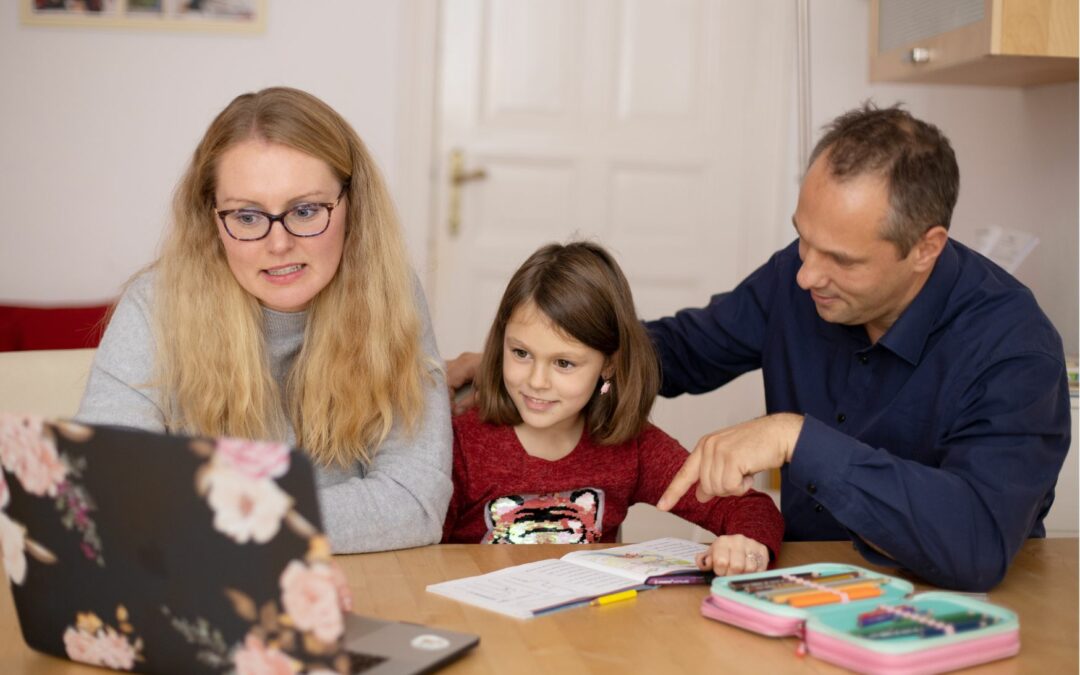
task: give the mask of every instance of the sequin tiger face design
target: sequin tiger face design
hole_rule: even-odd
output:
[[[604,491],[594,488],[583,488],[564,492],[535,495],[513,495],[497,498],[488,503],[485,512],[488,531],[480,543],[511,544],[557,544],[596,543],[600,541],[602,533],[603,503]]]

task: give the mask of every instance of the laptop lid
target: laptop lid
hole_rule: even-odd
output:
[[[316,501],[313,470],[305,454],[279,444],[228,439],[204,439],[0,414],[0,546],[25,642],[34,649],[60,657],[117,669],[156,673],[291,672],[355,672],[367,663],[374,673],[409,673],[427,671],[477,643],[477,637],[413,625],[375,620],[365,623],[368,635],[400,626],[414,632],[404,652],[355,656],[345,651],[346,629],[357,622],[346,614],[351,604],[346,579],[332,559]]]

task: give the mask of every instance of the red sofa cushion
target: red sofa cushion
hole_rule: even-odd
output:
[[[41,307],[0,305],[0,351],[13,351],[47,349],[69,349],[97,347],[105,326],[105,318],[111,306],[105,305],[70,307]]]

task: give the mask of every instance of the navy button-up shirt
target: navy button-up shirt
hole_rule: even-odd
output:
[[[713,296],[708,305],[647,324],[661,358],[664,396],[711,391],[747,371],[762,368],[768,413],[792,412],[806,415],[791,463],[782,470],[781,502],[788,540],[853,539],[862,553],[874,562],[887,563],[868,543],[888,553],[892,560],[938,586],[984,590],[999,582],[1026,537],[1046,535],[1042,522],[1053,500],[1053,487],[1069,446],[1070,410],[1062,341],[1028,289],[985,258],[950,239],[920,293],[876,344],[871,344],[864,328],[822,321],[809,294],[794,281],[801,263],[796,242],[781,250],[731,292]]]

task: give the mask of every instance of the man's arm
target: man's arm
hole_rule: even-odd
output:
[[[803,418],[787,460],[789,488],[803,491],[849,529],[862,553],[872,560],[881,553],[936,586],[983,591],[997,585],[1039,516],[1047,493],[1052,489],[1068,449],[1070,415],[1063,363],[1043,354],[1030,354],[996,363],[969,385],[938,448],[928,448],[927,455],[937,458],[934,466],[895,456],[885,448],[873,448],[809,416]],[[783,415],[772,415],[711,434],[701,441],[658,505],[666,509],[699,479],[698,498],[744,492],[747,477],[757,471],[782,465],[792,432]]]
[[[793,255],[785,250],[778,253],[730,292],[714,295],[705,307],[681,310],[672,316],[646,323],[661,365],[662,381],[660,395],[667,397],[688,393],[696,394],[714,390],[743,374],[761,367],[761,355],[768,328],[769,312],[778,284],[781,257]]]
[[[856,545],[872,560],[874,547],[928,581],[942,587],[983,591],[999,583],[1041,513],[1047,493],[1053,488],[1069,446],[1070,411],[1063,364],[1045,355],[1029,354],[996,363],[970,385],[934,455],[939,458],[935,466],[896,457],[885,449],[869,447],[808,416],[788,470],[788,480],[797,489],[806,491],[856,536]]]
[[[478,370],[482,355],[475,352],[463,352],[458,357],[446,361],[446,374],[452,413],[458,415],[473,407],[477,404],[477,394],[474,382]]]
[[[742,535],[749,542],[759,543],[765,550],[755,552],[761,554],[762,566],[779,554],[784,526],[782,517],[770,496],[751,490],[738,497],[704,500],[687,497],[677,500],[670,509],[673,513],[717,535]],[[649,425],[637,440],[639,456],[638,484],[632,497],[632,503],[647,503],[655,505],[687,458],[687,452],[679,443],[661,430]],[[732,574],[750,570],[744,570],[742,559],[731,560],[733,567],[728,568],[725,561],[723,568],[716,569],[717,574]],[[739,550],[745,551],[745,542],[740,542]]]
[[[754,475],[758,472],[780,467],[790,461],[803,425],[803,416],[789,413],[779,413],[758,418],[713,432],[701,438],[658,502],[657,507],[662,510],[670,511],[689,489],[697,484],[696,494],[698,501],[703,502],[714,496],[743,495],[751,489]]]

